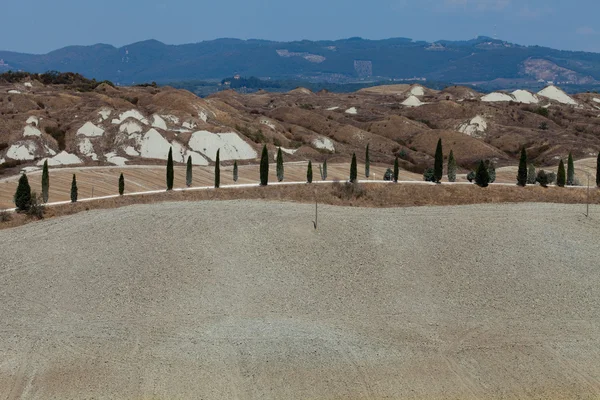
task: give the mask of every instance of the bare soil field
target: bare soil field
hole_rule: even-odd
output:
[[[584,219],[579,205],[533,204],[501,204],[447,207],[379,208],[319,207],[319,230],[313,230],[314,204],[238,201],[174,202],[91,211],[0,231],[0,391],[5,399],[296,399],[300,398],[387,399],[595,399],[600,397],[600,279],[597,240],[600,234],[598,218]],[[592,206],[592,217],[600,212],[600,206]]]

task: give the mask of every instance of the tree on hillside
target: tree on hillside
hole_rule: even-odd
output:
[[[167,167],[166,175],[167,191],[169,191],[173,189],[174,179],[174,168],[173,164],[172,147],[171,147],[168,154]]]
[[[78,196],[78,190],[77,185],[76,176],[74,173],[73,175],[71,187],[71,191],[70,196],[72,204],[73,203],[77,202]]]
[[[193,178],[192,159],[192,156],[188,156],[188,158],[186,168],[186,185],[187,187],[191,187]]]
[[[476,177],[475,171],[470,171],[466,176],[467,180],[472,184],[475,179],[475,175]]]
[[[496,178],[496,172],[494,163],[490,160],[486,160],[486,162],[485,162],[489,177],[489,183],[491,183],[495,182]]]
[[[396,155],[394,162],[393,176],[393,180],[396,184],[398,182],[399,174],[399,161],[397,156]]]
[[[575,183],[575,173],[574,162],[571,151],[568,156],[567,175],[567,179],[566,184],[569,186],[573,186]]]
[[[370,175],[370,158],[369,149],[369,145],[368,143],[366,147],[365,166],[365,177],[368,179]]]
[[[323,181],[327,180],[327,174],[328,176],[327,167],[327,159],[325,159],[323,163],[322,174],[322,179]],[[599,154],[599,158],[600,160],[600,156]]]
[[[233,172],[233,180],[236,184],[238,180],[238,169],[237,160],[234,161]]]
[[[309,160],[307,170],[307,183],[312,183],[313,177],[312,164],[311,160]]]
[[[269,167],[268,152],[266,144],[265,144],[263,148],[261,157],[260,166],[260,186],[264,186],[268,185],[268,175]]]
[[[527,176],[527,184],[532,184],[532,185],[536,183],[536,169],[534,165],[533,164],[529,164]]]
[[[596,186],[600,187],[600,152],[598,152],[598,158],[596,161]]]
[[[517,179],[517,184],[520,186],[525,187],[527,183],[528,174],[527,167],[527,156],[526,151],[524,145],[521,152],[518,170]]]
[[[596,183],[597,187],[600,187],[600,153],[599,151],[597,158],[596,178]]]
[[[485,164],[483,160],[481,160],[476,172],[475,177],[475,182],[478,186],[483,187],[487,187],[490,181],[490,179],[488,169]]]
[[[435,154],[434,165],[434,181],[438,183],[441,181],[443,174],[443,157],[442,142],[441,137],[438,141]]]
[[[46,158],[43,165],[42,180],[41,186],[42,184],[42,199],[44,203],[47,203],[49,199],[49,177],[48,162]]]
[[[125,182],[123,173],[121,173],[118,182],[118,187],[119,195],[121,195],[121,197],[124,193],[125,187]]]
[[[564,163],[562,159],[560,159],[557,176],[557,186],[562,187],[564,187],[566,183],[566,176]]]
[[[450,182],[456,182],[456,178],[457,166],[456,161],[453,154],[453,150],[451,150],[449,155],[448,162],[448,174],[447,174],[449,183]]]
[[[14,197],[14,201],[17,211],[21,211],[25,212],[29,210],[32,200],[31,188],[28,181],[26,174],[22,174],[18,182],[18,185]]]
[[[281,147],[278,148],[278,149],[276,161],[276,171],[278,182],[282,182],[284,179],[284,170],[283,157]]]
[[[546,188],[548,184],[548,179],[547,175],[543,169],[538,171],[536,179],[539,184],[543,187]]]
[[[350,169],[350,182],[352,183],[356,183],[357,181],[357,165],[356,156],[354,152],[353,154]]]
[[[214,187],[219,189],[220,185],[220,149],[218,149],[216,155],[215,165],[214,182]]]

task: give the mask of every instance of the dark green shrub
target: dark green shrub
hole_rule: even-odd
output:
[[[436,182],[434,168],[428,168],[424,171],[423,175],[424,181],[429,182]]]
[[[541,107],[537,107],[533,112],[547,118],[549,116],[549,112],[548,108]]]
[[[42,203],[43,201],[42,196],[38,195],[33,191],[31,198],[31,202],[29,208],[26,212],[29,217],[35,218],[39,220],[43,219],[45,214],[45,207]]]
[[[18,185],[14,196],[14,200],[17,211],[26,212],[29,208],[31,204],[31,188],[28,181],[26,174],[22,174],[18,182]]]
[[[386,181],[393,181],[394,179],[394,174],[391,168],[387,168],[385,173],[383,177],[383,180]]]
[[[466,178],[467,176],[468,181],[472,183],[475,180],[476,174],[474,171],[470,171],[467,175]]]

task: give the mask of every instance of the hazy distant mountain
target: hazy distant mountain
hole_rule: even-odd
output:
[[[107,79],[122,84],[146,81],[167,82],[200,79],[218,79],[234,75],[344,82],[366,80],[422,78],[430,80],[460,83],[475,83],[490,87],[525,87],[539,81],[552,81],[564,85],[582,85],[593,86],[600,83],[600,54],[556,50],[537,46],[527,47],[485,37],[467,41],[441,41],[430,43],[403,38],[380,40],[367,40],[356,38],[333,41],[314,41],[280,42],[257,40],[220,39],[193,44],[179,45],[166,45],[153,39],[118,48],[103,44],[88,46],[70,46],[42,55],[34,55],[0,51],[0,70],[24,70],[32,72],[44,72],[49,70],[72,71],[101,80]]]

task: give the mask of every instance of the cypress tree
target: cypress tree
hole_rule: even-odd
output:
[[[42,199],[44,203],[47,203],[49,199],[49,178],[48,163],[47,158],[44,162],[43,166],[42,179]]]
[[[215,178],[214,176],[215,181],[214,184],[215,188],[219,188],[220,186],[220,150],[219,148],[216,155],[215,168]]]
[[[564,163],[562,159],[560,159],[557,175],[557,186],[562,187],[564,187],[566,183],[566,176]]]
[[[32,198],[31,189],[26,174],[22,174],[18,182],[18,185],[14,196],[14,200],[17,211],[28,211],[30,207]]]
[[[489,183],[491,183],[495,182],[496,178],[496,172],[494,163],[490,160],[488,160],[487,162],[486,160],[486,165],[488,172],[489,179]]]
[[[517,180],[517,184],[520,186],[525,187],[527,183],[528,178],[527,167],[527,156],[526,151],[524,145],[522,148],[518,170]]]
[[[238,169],[237,160],[234,161],[233,172],[233,181],[237,183],[238,179]]]
[[[327,180],[327,160],[325,160],[323,164],[323,180]],[[600,153],[599,155],[599,161],[600,159]]]
[[[453,150],[451,150],[449,155],[448,162],[448,174],[447,174],[449,183],[450,182],[456,182],[456,176],[457,166],[456,161],[453,154]]]
[[[441,181],[443,174],[443,157],[442,142],[441,138],[440,138],[437,145],[435,154],[434,167],[434,181],[439,183]]]
[[[313,177],[312,167],[312,163],[309,159],[307,170],[307,183],[312,183]]]
[[[370,175],[370,160],[369,149],[369,145],[368,143],[366,147],[365,166],[365,177],[368,179]]]
[[[527,176],[527,184],[535,184],[536,182],[536,170],[534,165],[533,164],[529,164]]]
[[[475,178],[475,182],[478,186],[483,187],[487,187],[489,183],[490,179],[489,175],[488,170],[483,160],[481,160],[476,172]]]
[[[353,153],[350,170],[350,182],[352,183],[356,183],[357,181],[357,164],[356,157],[355,153]]]
[[[596,179],[596,183],[597,187],[600,187],[600,151],[597,158]]]
[[[279,182],[282,182],[284,179],[284,172],[283,157],[281,147],[278,148],[276,163],[276,171],[277,177]]]
[[[118,181],[118,185],[119,195],[123,196],[125,187],[125,182],[123,173],[121,173]]]
[[[396,157],[394,163],[393,176],[393,180],[396,184],[398,182],[399,174],[399,161],[398,157]]]
[[[186,168],[186,185],[187,187],[191,187],[193,178],[192,161],[192,158],[193,157],[189,156],[188,157]]]
[[[567,175],[567,179],[566,184],[569,186],[573,186],[575,182],[574,183],[575,174],[574,163],[571,151],[568,156]]]
[[[174,168],[173,164],[172,147],[171,147],[168,154],[167,166],[166,177],[167,187],[167,191],[169,191],[173,189],[174,179]]]
[[[78,191],[76,179],[76,175],[74,173],[73,175],[71,189],[70,198],[71,196],[71,202],[73,203],[77,202],[78,196]]]
[[[269,165],[268,152],[266,144],[265,144],[263,148],[262,153],[260,164],[260,186],[264,186],[268,185],[268,177]]]

